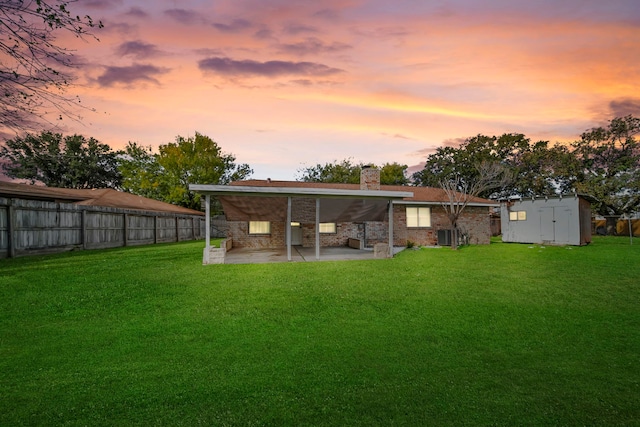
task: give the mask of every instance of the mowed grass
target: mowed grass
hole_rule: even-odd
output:
[[[640,425],[640,244],[621,238],[598,238],[588,247],[551,247],[499,243],[461,248],[408,250],[389,260],[243,265],[201,265],[202,242],[83,252],[0,261],[0,425],[185,425],[292,425]]]

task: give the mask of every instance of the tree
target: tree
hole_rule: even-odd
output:
[[[57,44],[55,34],[65,31],[81,38],[88,36],[95,38],[90,32],[91,28],[102,27],[102,22],[95,23],[89,16],[80,17],[71,13],[68,6],[78,0],[0,0],[0,79],[0,126],[16,131],[32,131],[40,126],[48,113],[55,111],[59,119],[66,117],[80,119],[74,111],[80,100],[64,95],[74,78],[72,72],[75,59],[71,51]]]
[[[24,137],[19,137],[6,141],[6,145],[0,147],[0,158],[4,159],[3,169],[10,178],[28,180],[32,183],[40,182],[47,186],[69,188],[119,188],[121,176],[118,170],[118,162],[117,153],[112,151],[110,147],[92,138],[87,139],[81,135],[76,135],[63,137],[61,133],[43,132],[39,135],[28,134]]]
[[[382,185],[409,185],[409,179],[407,178],[406,171],[408,167],[407,165],[402,165],[396,162],[392,163],[386,163],[380,168],[381,174],[380,180]]]
[[[439,187],[443,182],[458,183],[458,191],[464,192],[482,180],[480,168],[482,164],[499,164],[508,169],[513,167],[513,159],[520,153],[528,149],[530,140],[521,134],[504,134],[500,137],[492,136],[491,137],[480,134],[464,141],[458,148],[452,147],[439,147],[436,152],[428,157],[424,169],[413,175],[414,184],[425,186]],[[492,196],[497,197],[504,194],[495,194],[495,188],[485,187],[476,196],[487,198]],[[511,189],[505,189],[508,193]]]
[[[297,179],[304,182],[339,183],[354,184],[360,183],[360,176],[364,163],[354,163],[349,159],[345,159],[341,161],[336,160],[332,163],[318,164],[314,166],[304,168],[297,170],[300,175]],[[381,176],[380,180],[382,185],[404,185],[408,184],[408,179],[406,176],[406,170],[409,166],[395,163],[386,163],[380,168]]]
[[[144,197],[159,200],[163,200],[163,195],[167,193],[166,183],[162,181],[162,169],[155,154],[150,146],[144,147],[134,142],[129,142],[125,148],[124,152],[120,154],[119,170],[122,176],[121,188],[124,191]]]
[[[530,145],[528,149],[521,152],[509,162],[515,176],[510,194],[525,197],[536,197],[573,192],[575,183],[578,178],[579,168],[579,162],[567,146],[557,144],[551,147],[548,146],[548,141],[540,141]]]
[[[628,215],[639,210],[640,206],[640,146],[636,137],[640,132],[640,119],[629,115],[612,119],[606,127],[597,127],[583,133],[580,139],[572,144],[574,153],[581,163],[581,169],[579,173],[579,179],[575,186],[578,191],[593,196],[597,201],[591,205],[597,213],[606,217],[608,221],[607,226],[608,231],[615,233],[615,224],[621,215]]]
[[[197,210],[201,208],[201,196],[189,190],[189,184],[227,184],[232,181],[245,179],[254,171],[246,164],[235,165],[235,156],[223,153],[216,142],[209,137],[196,132],[195,137],[185,138],[179,135],[174,142],[159,146],[159,154],[154,154],[150,147],[142,147],[135,143],[128,143],[121,161],[120,170],[123,175],[123,189],[132,193]]]
[[[336,159],[333,163],[317,164],[314,166],[304,168],[297,170],[301,176],[297,179],[304,182],[341,183],[359,184],[360,180],[360,175],[362,167],[362,163],[358,164],[352,163],[351,159],[345,159],[339,162]]]
[[[485,198],[497,198],[515,195],[524,196],[541,196],[570,191],[576,179],[577,170],[575,158],[567,148],[560,145],[549,147],[547,140],[533,143],[522,134],[504,134],[499,137],[480,135],[467,139],[458,147],[440,147],[428,157],[424,169],[414,174],[412,178],[415,185],[439,187],[443,181],[459,182],[459,191],[463,191],[481,178],[478,166],[484,163],[495,163],[510,171],[513,178],[509,185],[496,191],[496,188],[486,188],[477,196]]]
[[[463,179],[458,176],[454,176],[445,178],[440,182],[440,186],[444,191],[446,195],[446,201],[441,203],[450,222],[451,242],[452,249],[457,249],[459,240],[458,227],[458,221],[461,215],[469,203],[480,194],[490,191],[508,186],[513,179],[513,175],[509,169],[503,165],[497,162],[482,162],[476,166],[477,173],[473,179]]]

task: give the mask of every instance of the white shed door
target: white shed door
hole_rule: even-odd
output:
[[[571,215],[571,210],[565,206],[558,206],[556,207],[545,207],[540,209],[540,222],[541,238],[542,242],[546,242],[560,244],[568,244],[569,240]]]
[[[540,209],[540,219],[541,241],[544,242],[555,242],[554,210],[554,207],[544,207]]]
[[[564,206],[560,206],[554,208],[555,232],[555,239],[556,243],[561,244],[570,244],[570,231],[571,211],[568,207]]]

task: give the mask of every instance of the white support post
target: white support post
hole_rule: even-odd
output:
[[[319,231],[320,215],[320,198],[316,198],[316,209],[315,232],[315,254],[316,260],[320,260],[320,235]]]
[[[292,232],[291,228],[292,212],[292,199],[289,195],[287,202],[287,215],[286,234],[287,256],[288,261],[292,261],[291,252]]]
[[[394,226],[393,225],[393,200],[389,200],[389,210],[388,214],[389,218],[389,234],[388,232],[389,238],[389,257],[393,257],[394,253],[394,249],[393,240],[394,240],[393,231]]]
[[[211,254],[210,247],[210,195],[205,195],[205,247],[203,257],[203,264],[207,265],[211,262],[210,255]]]
[[[205,225],[206,229],[205,231],[206,249],[208,253],[210,246],[210,195],[206,195],[205,198]]]

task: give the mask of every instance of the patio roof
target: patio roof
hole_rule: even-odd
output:
[[[297,197],[330,198],[373,199],[374,198],[390,200],[401,199],[413,197],[413,192],[409,191],[365,190],[325,188],[295,187],[277,187],[273,186],[267,187],[258,186],[224,185],[212,185],[192,184],[188,187],[193,191],[206,195],[227,196],[225,195],[246,196],[277,197]]]
[[[368,220],[383,220],[386,210],[389,221],[389,253],[393,255],[393,202],[413,197],[413,192],[403,191],[348,189],[313,187],[231,185],[214,185],[190,184],[189,189],[205,195],[206,205],[206,232],[205,263],[209,262],[206,258],[209,252],[209,226],[210,196],[217,196],[222,203],[228,220],[286,220],[286,240],[288,261],[292,260],[291,228],[292,214],[292,198],[306,198],[315,199],[316,208],[315,231],[315,249],[316,259],[320,259],[319,226],[320,222]]]

